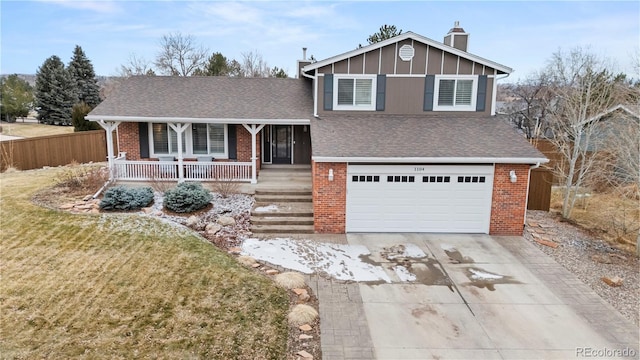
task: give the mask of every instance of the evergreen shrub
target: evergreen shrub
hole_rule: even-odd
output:
[[[104,210],[135,210],[149,205],[153,200],[153,191],[150,187],[134,188],[122,186],[117,186],[110,188],[105,192],[104,196],[99,205],[100,208]]]
[[[164,206],[168,209],[178,213],[186,213],[199,210],[207,206],[212,201],[213,197],[209,191],[202,187],[201,183],[180,183],[176,187],[165,192],[164,201]]]

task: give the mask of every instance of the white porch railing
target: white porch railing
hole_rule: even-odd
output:
[[[177,161],[139,161],[123,160],[118,158],[114,160],[114,175],[116,180],[135,181],[177,181],[179,178]],[[189,181],[207,181],[226,180],[244,182],[251,182],[251,170],[252,164],[248,162],[207,162],[183,161],[184,173],[184,180]]]

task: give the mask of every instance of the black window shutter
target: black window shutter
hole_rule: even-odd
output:
[[[376,93],[376,111],[384,111],[385,109],[385,103],[386,81],[386,75],[382,74],[377,76]]]
[[[333,104],[333,74],[325,74],[324,77],[324,107],[323,105],[324,110],[332,110]]]
[[[485,111],[485,107],[487,91],[487,75],[480,75],[478,79],[478,88],[477,95],[476,110],[477,112],[481,112]]]
[[[150,154],[149,153],[149,139],[148,126],[149,124],[145,122],[140,122],[138,123],[139,131],[139,138],[140,154],[140,158],[149,158]]]
[[[433,111],[434,93],[435,75],[426,75],[425,81],[424,100],[423,111]]]
[[[229,159],[237,160],[237,143],[236,126],[239,126],[237,125],[230,124],[227,126],[228,130],[228,155]]]

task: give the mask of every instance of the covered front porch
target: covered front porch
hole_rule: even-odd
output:
[[[239,119],[178,119],[156,118],[151,119],[126,117],[121,119],[93,119],[106,130],[108,160],[111,179],[125,181],[227,181],[257,183],[257,175],[263,163],[273,163],[260,154],[269,153],[274,161],[281,148],[295,149],[304,144],[309,150],[306,157],[310,158],[310,145],[308,141],[308,119],[285,119],[281,120],[265,119],[256,120],[252,123]],[[206,129],[213,124],[224,130],[219,139],[223,150],[223,155],[207,153],[196,152],[196,145],[209,144],[209,137],[200,138],[198,144],[195,135],[196,129]],[[274,129],[298,129],[307,134],[306,141],[301,141],[302,136],[295,137],[290,135],[283,140],[270,135]],[[157,139],[169,141],[169,147],[164,148],[165,153],[158,152]],[[164,132],[163,137],[156,138],[157,124],[162,124],[169,133]],[[298,162],[298,154],[291,151],[290,163]],[[266,148],[265,144],[273,144],[273,153],[271,147]],[[133,147],[129,139],[135,139]]]

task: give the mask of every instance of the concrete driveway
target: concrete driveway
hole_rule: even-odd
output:
[[[389,234],[349,234],[346,241],[352,245],[366,245],[372,253],[365,261],[384,266],[393,283],[363,283],[346,285],[345,291],[338,291],[339,285],[319,289],[320,293],[323,358],[328,359],[346,358],[359,359],[563,359],[587,357],[608,358],[638,358],[638,328],[631,324],[587,287],[551,259],[520,237],[494,237],[485,235]],[[400,254],[408,247],[421,249],[426,256],[407,257]],[[359,313],[364,319],[352,318],[346,329],[340,329],[346,322],[340,320]],[[332,300],[323,299],[330,291],[334,292]],[[415,282],[401,281],[413,275]],[[340,292],[346,292],[345,300],[340,300]]]

